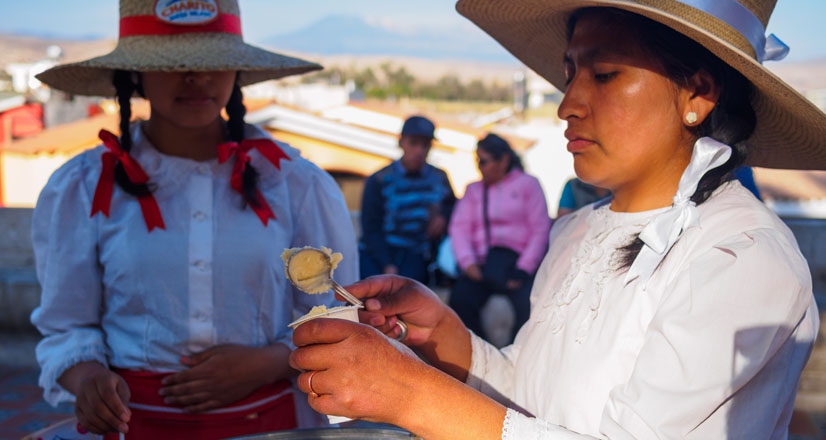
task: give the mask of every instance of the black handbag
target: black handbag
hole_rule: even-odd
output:
[[[483,281],[495,290],[506,291],[507,289],[506,285],[508,280],[512,278],[519,256],[515,250],[506,247],[500,246],[491,247],[490,227],[488,215],[488,189],[486,184],[484,188],[483,205],[483,214],[486,238],[488,249],[482,269]]]

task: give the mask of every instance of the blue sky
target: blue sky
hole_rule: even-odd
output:
[[[287,2],[282,0],[241,0],[243,26],[246,40],[254,44],[270,36],[297,30],[330,14],[346,14],[361,17],[396,28],[431,29],[435,31],[449,27],[466,27],[471,32],[479,32],[455,12],[452,0],[304,0]],[[66,37],[100,36],[115,37],[117,33],[118,0],[0,0],[0,32],[46,33]],[[826,58],[826,0],[779,0],[768,29],[793,48],[787,60],[798,61],[815,58]]]

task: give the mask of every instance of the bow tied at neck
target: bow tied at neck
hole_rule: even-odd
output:
[[[219,163],[224,163],[232,157],[236,157],[230,181],[230,185],[236,192],[240,193],[262,222],[266,227],[270,218],[277,219],[266,200],[258,189],[255,190],[255,197],[251,200],[243,190],[243,175],[250,161],[249,151],[254,148],[280,171],[280,159],[291,160],[273,141],[266,139],[244,139],[241,143],[231,142],[221,144],[217,147]]]
[[[710,170],[716,168],[726,163],[731,155],[731,147],[708,137],[703,137],[695,143],[691,160],[680,179],[677,192],[673,199],[671,208],[655,216],[649,224],[641,231],[639,238],[643,241],[644,245],[627,272],[625,279],[626,284],[636,278],[640,280],[644,288],[653,273],[685,230],[691,227],[699,225],[699,214],[695,204],[690,199],[697,189],[700,179]]]
[[[100,212],[108,218],[110,214],[111,200],[114,189],[116,163],[121,163],[130,182],[137,185],[148,184],[149,178],[138,162],[122,148],[117,136],[106,130],[100,130],[99,137],[108,151],[102,154],[101,158],[102,164],[101,174],[94,195],[90,217]],[[156,228],[165,229],[165,225],[157,202],[150,192],[141,196],[137,196],[146,225],[149,232]]]

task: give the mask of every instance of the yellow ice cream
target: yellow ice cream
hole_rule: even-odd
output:
[[[314,294],[324,293],[332,289],[329,280],[333,277],[333,272],[343,257],[341,253],[333,253],[331,249],[324,247],[320,250],[312,247],[286,249],[281,255],[285,263],[285,270],[288,277],[293,284],[305,293]]]
[[[321,305],[317,306],[314,306],[306,315],[302,316],[302,318],[309,317],[322,314],[327,312],[328,310],[325,305]]]

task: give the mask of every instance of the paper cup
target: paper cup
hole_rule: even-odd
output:
[[[287,325],[292,328],[296,328],[302,324],[318,318],[330,318],[343,319],[355,322],[359,322],[358,315],[358,310],[364,306],[343,306],[330,309],[323,313],[310,316],[304,316]],[[327,415],[330,424],[337,424],[352,421],[353,419],[341,416]]]
[[[358,315],[358,310],[364,307],[362,306],[341,306],[329,309],[325,312],[310,316],[303,316],[287,325],[292,328],[295,328],[304,323],[317,318],[332,318],[348,320],[355,322],[359,322]]]

